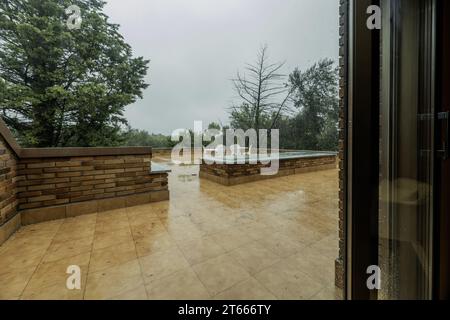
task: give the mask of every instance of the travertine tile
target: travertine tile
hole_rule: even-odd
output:
[[[157,232],[154,230],[145,234],[145,235],[141,234],[134,239],[137,253],[138,257],[144,257],[157,252],[166,251],[170,249],[175,249],[177,246],[175,242],[165,230],[161,230],[161,232]]]
[[[240,223],[237,225],[239,230],[246,234],[247,235],[254,240],[257,240],[264,239],[271,236],[272,235],[276,232],[276,229],[268,226],[262,223],[258,222],[251,221],[251,222],[244,224]]]
[[[6,273],[0,273],[0,300],[8,299],[12,299],[15,297],[20,297],[28,282],[32,276],[36,268],[35,266],[27,268],[18,268]]]
[[[136,239],[149,236],[150,235],[162,234],[161,233],[167,234],[167,230],[164,227],[160,221],[154,220],[156,221],[151,221],[137,225],[132,225],[130,226],[132,233],[134,239]]]
[[[129,241],[123,243],[108,247],[100,249],[95,249],[92,251],[91,258],[89,266],[89,272],[95,272],[99,271],[123,264],[129,261],[137,259],[136,249],[133,241]]]
[[[21,296],[21,300],[83,300],[83,291],[75,289],[76,290],[71,290],[67,289],[66,284],[59,283],[50,286],[41,288],[37,291],[25,291],[23,295]]]
[[[128,215],[128,216],[132,216],[136,214],[145,213],[154,213],[156,216],[156,208],[160,208],[161,207],[157,207],[155,204],[149,203],[151,204],[145,204],[134,206],[127,207],[126,209],[125,209]],[[166,203],[165,201],[164,204]]]
[[[187,219],[189,221],[185,221],[181,222],[179,221],[170,224],[165,227],[173,239],[178,242],[184,242],[196,239],[199,239],[205,236],[205,232],[202,231],[191,222]]]
[[[136,258],[135,260],[105,270],[88,274],[84,298],[89,300],[106,299],[111,299],[120,295],[125,294],[143,285],[143,281],[139,262]]]
[[[220,232],[211,236],[213,239],[227,251],[231,251],[253,241],[251,237],[245,233],[241,231],[231,228],[221,232]]]
[[[336,258],[331,257],[327,257],[321,254],[321,252],[310,247],[306,247],[308,248],[303,248],[300,252],[289,258],[288,257],[288,262],[293,265],[294,265],[308,275],[321,283],[326,286],[330,286],[333,282],[334,278],[334,262]]]
[[[255,241],[238,248],[232,251],[230,255],[233,259],[244,267],[250,274],[254,274],[280,261],[280,257],[274,253],[268,250],[260,243]]]
[[[210,297],[205,287],[191,268],[186,268],[166,277],[151,282],[146,285],[146,287],[148,294],[148,298],[152,300],[200,300],[209,299]]]
[[[129,227],[129,224],[128,219],[125,213],[124,212],[124,216],[119,218],[115,219],[112,217],[109,219],[105,217],[102,217],[101,220],[98,218],[95,230],[96,233],[114,233],[115,231]]]
[[[146,283],[165,277],[185,268],[189,267],[189,264],[179,249],[175,248],[160,252],[159,252],[140,258],[139,259],[141,265],[144,278]]]
[[[204,237],[202,238],[193,240],[183,243],[179,244],[180,249],[184,255],[191,265],[197,264],[212,258],[216,257],[225,253],[225,250],[219,245],[216,242],[212,237]]]
[[[0,249],[0,257],[4,257],[6,260],[8,256],[14,256],[20,251],[26,254],[39,253],[45,252],[52,242],[53,236],[43,236],[36,234],[25,234],[16,234],[15,237],[3,245]],[[1,260],[0,263],[1,266]]]
[[[112,221],[119,221],[123,220],[126,221],[128,217],[126,209],[122,208],[118,208],[120,209],[115,209],[101,212],[97,214],[97,223],[107,222]]]
[[[220,293],[214,297],[214,299],[221,300],[276,300],[276,297],[256,280],[253,278],[249,278],[249,279],[237,284],[234,286]]]
[[[319,252],[324,256],[330,258],[334,260],[338,257],[339,251],[339,241],[337,236],[335,235],[331,235],[311,245],[311,247],[315,252],[316,250]]]
[[[38,265],[45,253],[45,248],[35,249],[30,249],[25,247],[21,250],[17,250],[13,249],[3,251],[0,255],[0,272],[5,273],[12,272],[17,269],[30,268]]]
[[[339,291],[334,288],[334,260],[337,256],[338,242],[337,170],[301,174],[228,187],[198,178],[198,166],[172,166],[173,172],[168,176],[172,200],[126,208],[125,197],[115,201],[108,199],[87,207],[73,205],[66,213],[70,218],[30,225],[22,228],[0,247],[0,299],[147,299],[201,299],[205,298],[226,299],[339,299]],[[82,272],[82,290],[69,291],[65,286],[68,264],[80,265]],[[111,209],[118,205],[124,208],[81,216],[76,212],[77,208],[85,213],[94,212],[94,208]],[[148,199],[144,194],[137,202]]]
[[[129,223],[132,228],[139,228],[139,226],[147,225],[149,224],[156,223],[160,224],[161,222],[159,218],[154,213],[148,212],[144,212],[146,213],[141,213],[130,216],[129,214]]]
[[[300,268],[295,267],[284,260],[256,274],[255,277],[259,282],[279,299],[299,300],[308,299],[318,293],[323,287],[321,283],[310,277],[306,274],[302,272]]]
[[[288,257],[297,253],[305,246],[298,241],[292,241],[290,237],[287,236],[280,232],[277,232],[272,234],[258,240],[258,242],[268,250],[283,258]]]
[[[91,227],[91,225],[96,223],[97,217],[97,213],[92,213],[94,214],[88,214],[69,218],[65,219],[61,225],[59,231],[68,231],[76,227]]]
[[[53,239],[53,243],[57,243],[74,242],[82,238],[91,238],[94,236],[95,228],[95,224],[79,224],[72,226],[68,226],[64,228],[60,228]]]
[[[96,250],[103,249],[109,247],[118,245],[127,242],[133,242],[133,238],[129,227],[127,227],[122,229],[116,230],[113,232],[105,232],[107,233],[99,232],[95,233],[94,238],[93,245],[93,249]]]
[[[341,292],[343,292],[341,290],[333,286],[331,287],[326,287],[324,288],[318,293],[311,298],[313,300],[326,300],[330,301],[331,300],[342,300]]]
[[[193,268],[200,280],[205,286],[210,294],[210,295],[214,296],[240,282],[248,279],[250,275],[241,265],[236,262],[228,255],[221,255],[221,256],[193,266]]]
[[[147,293],[144,285],[142,284],[137,287],[126,292],[120,294],[109,299],[112,300],[146,300],[147,298]]]
[[[91,251],[92,247],[93,239],[93,235],[91,236],[79,239],[63,241],[58,239],[58,242],[53,242],[48,249],[43,258],[43,262],[51,262],[79,255],[83,253],[87,253]]]
[[[33,295],[34,293],[38,293],[44,289],[42,288],[53,287],[59,285],[63,287],[66,285],[66,281],[69,276],[67,270],[69,266],[75,265],[80,267],[82,287],[84,291],[84,287],[83,284],[85,283],[90,257],[90,252],[55,261],[41,263],[35,271],[28,283],[24,292],[25,295]]]

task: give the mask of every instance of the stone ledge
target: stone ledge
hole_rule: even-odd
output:
[[[170,194],[168,190],[163,190],[161,191],[157,191],[131,195],[106,199],[96,200],[42,208],[26,210],[19,212],[18,216],[21,216],[21,223],[23,226],[33,224],[54,220],[94,213],[123,208],[131,207],[144,204],[169,200]]]
[[[101,156],[114,156],[137,155],[152,155],[152,147],[81,147],[79,148],[22,148],[19,155],[21,159],[50,158],[63,158],[78,157]]]

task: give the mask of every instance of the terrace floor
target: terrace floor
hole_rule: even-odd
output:
[[[338,296],[334,286],[334,261],[338,254],[338,171],[334,170],[296,175],[229,187],[198,179],[198,166],[172,166],[169,181],[171,201],[117,210],[23,227],[0,248],[0,299],[334,299]],[[81,290],[66,289],[67,269],[71,264],[81,267]]]

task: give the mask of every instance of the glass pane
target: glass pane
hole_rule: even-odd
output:
[[[381,158],[379,231],[380,235],[379,250],[379,265],[382,271],[382,288],[378,296],[382,299],[423,299],[430,298],[431,272],[431,239],[433,203],[433,146],[434,114],[432,98],[432,53],[433,18],[432,1],[408,0],[387,1],[383,1],[384,28],[382,32],[381,133],[380,154]]]

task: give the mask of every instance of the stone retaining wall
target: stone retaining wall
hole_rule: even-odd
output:
[[[28,224],[63,217],[67,217],[87,213],[107,210],[111,208],[126,206],[118,203],[115,198],[142,194],[143,196],[131,198],[125,198],[119,202],[140,204],[150,202],[152,193],[158,193],[153,199],[168,199],[168,181],[167,174],[151,174],[150,170],[152,154],[144,155],[92,156],[88,157],[46,158],[41,159],[37,158],[19,160],[18,168],[17,198],[19,199],[19,210],[23,210],[22,215],[22,224]],[[47,210],[46,207],[63,206],[58,210]],[[118,204],[110,207],[109,203]],[[89,207],[84,202],[90,202]],[[29,210],[38,208],[40,210]]]
[[[207,164],[203,162],[200,166],[200,178],[206,179],[228,186],[246,183],[261,180],[296,174],[322,170],[337,169],[336,156],[320,156],[320,157],[289,159],[280,159],[278,174],[269,176],[261,175],[261,168],[268,167],[271,165],[265,165],[260,163],[256,164]]]
[[[168,172],[151,172],[152,149],[148,147],[114,148],[58,148],[28,149],[20,148],[4,123],[0,119],[0,245],[22,225],[69,217],[165,200],[169,200],[168,179]]]
[[[38,159],[24,159],[19,161],[18,168],[18,176],[19,180],[17,184],[18,189],[19,209],[27,209],[65,204],[127,195],[152,191],[155,187],[161,190],[163,182],[149,175],[151,154],[146,155],[77,157]]]

